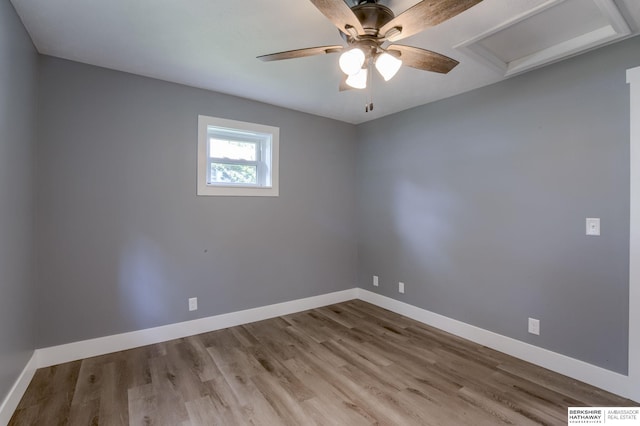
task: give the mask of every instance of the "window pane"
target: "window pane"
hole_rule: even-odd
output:
[[[257,161],[257,143],[225,140],[222,139],[210,138],[209,152],[210,158],[224,158],[234,160]]]
[[[257,166],[251,165],[229,164],[211,163],[211,183],[221,183],[244,184],[255,185],[257,182]]]

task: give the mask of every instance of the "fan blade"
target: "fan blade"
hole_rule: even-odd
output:
[[[386,24],[379,30],[379,34],[384,35],[390,30],[394,28],[401,28],[401,32],[398,36],[389,37],[391,41],[399,40],[420,32],[429,27],[434,26],[451,18],[461,13],[482,1],[483,0],[423,0],[396,17]]]
[[[354,36],[353,32],[362,36],[365,32],[358,18],[344,1],[345,0],[310,0],[315,6],[318,9],[342,32],[348,35]]]
[[[415,47],[395,44],[387,48],[388,51],[396,51],[400,53],[400,58],[404,65],[422,70],[435,72],[445,74],[452,70],[452,69],[460,63],[453,59],[438,53]]]
[[[293,50],[259,56],[257,58],[263,61],[272,61],[298,58],[317,55],[324,54],[340,52],[344,46],[336,45],[334,46],[327,46],[315,47]]]

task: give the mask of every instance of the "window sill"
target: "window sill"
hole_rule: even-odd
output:
[[[265,196],[276,197],[280,195],[277,187],[253,187],[233,186],[211,185],[199,185],[197,193],[198,196]]]

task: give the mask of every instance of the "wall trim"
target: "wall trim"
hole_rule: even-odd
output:
[[[640,402],[640,393],[637,386],[630,377],[570,357],[471,325],[373,292],[360,288],[354,288],[347,290],[230,313],[184,322],[61,345],[36,350],[37,369],[44,367],[147,345],[267,319],[355,299],[360,299],[391,311],[526,361],[634,400]]]
[[[630,90],[630,207],[629,288],[629,361],[628,372],[634,387],[634,395],[640,395],[640,188],[639,184],[640,180],[640,66],[627,70],[626,75]]]
[[[640,402],[640,390],[630,377],[508,337],[360,288],[346,290],[255,308],[147,329],[92,339],[36,350],[0,407],[0,425],[7,424],[13,414],[37,369],[63,363],[147,345],[290,314],[355,299],[359,299],[474,342],[628,398]]]
[[[357,289],[351,289],[249,309],[178,323],[98,338],[65,344],[36,350],[38,368],[45,367],[86,358],[134,348],[189,336],[267,319],[342,302],[353,299],[357,297]]]
[[[634,387],[630,377],[539,347],[468,324],[397,300],[363,289],[359,289],[357,298],[375,305],[474,342],[559,373],[590,384],[616,394],[635,400],[640,402],[640,395]]]
[[[34,352],[16,381],[0,405],[0,425],[5,425],[9,422],[19,403],[34,375],[38,367],[37,364],[37,356]]]

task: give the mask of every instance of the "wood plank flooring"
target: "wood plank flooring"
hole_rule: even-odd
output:
[[[568,406],[638,406],[633,402],[454,336],[361,301],[355,300],[326,307],[158,344],[55,366],[38,370],[9,425],[281,425],[499,425],[566,424]]]

